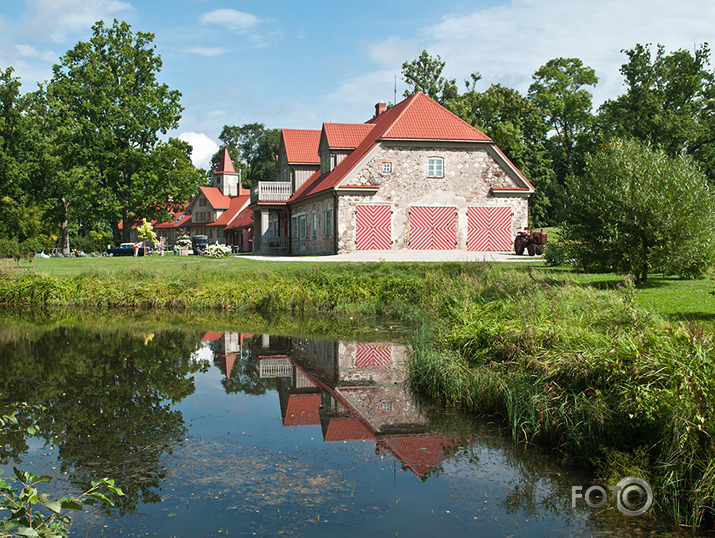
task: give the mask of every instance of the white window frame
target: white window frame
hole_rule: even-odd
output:
[[[381,172],[384,173],[388,174],[392,173],[392,162],[388,161],[385,161],[381,163]]]
[[[444,158],[435,156],[436,157],[429,157],[427,160],[427,178],[444,178]]]
[[[317,214],[314,210],[312,213],[312,234],[311,234],[313,238],[317,237]]]

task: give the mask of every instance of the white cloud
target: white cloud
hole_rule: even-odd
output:
[[[29,45],[19,44],[14,47],[18,53],[19,57],[26,58],[38,58],[46,62],[54,62],[57,60],[57,56],[54,52],[50,51],[38,51],[36,48]]]
[[[213,57],[223,55],[231,50],[227,48],[213,47],[194,47],[186,50],[189,53],[207,57]]]
[[[34,34],[44,36],[55,42],[60,42],[65,39],[67,33],[90,28],[95,22],[133,9],[129,3],[118,0],[27,0],[27,10],[24,16],[28,21],[28,25]]]
[[[191,157],[193,164],[197,167],[209,169],[211,157],[218,151],[219,147],[217,143],[203,133],[189,132],[183,132],[177,137],[181,140],[190,144],[193,149]]]
[[[216,24],[224,27],[230,30],[238,31],[240,33],[245,33],[259,24],[259,19],[254,15],[232,9],[219,9],[201,15],[201,24]]]
[[[408,61],[414,57],[418,56],[421,51],[415,41],[411,40],[407,41],[397,37],[393,36],[381,42],[371,45],[368,50],[368,54],[371,60],[380,65],[385,66],[392,66],[397,65],[401,66],[403,62]]]
[[[600,79],[599,85],[594,89],[594,104],[616,97],[623,91],[619,68],[627,60],[620,50],[632,48],[637,43],[662,43],[668,52],[682,48],[692,49],[694,42],[700,44],[712,38],[715,3],[710,0],[682,0],[675,10],[670,0],[603,0],[599,2],[588,0],[513,0],[505,5],[445,16],[442,21],[419,32],[424,38],[420,46],[433,55],[439,54],[446,63],[445,76],[456,78],[459,84],[475,70],[483,75],[482,90],[492,83],[499,82],[525,93],[532,80],[532,74],[549,60],[558,57],[576,57],[595,69]]]

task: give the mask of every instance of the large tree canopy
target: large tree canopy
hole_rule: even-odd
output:
[[[624,51],[629,61],[621,66],[621,72],[625,79],[626,93],[603,104],[600,110],[599,121],[602,136],[606,139],[613,136],[638,138],[662,149],[671,156],[688,153],[704,165],[711,182],[715,179],[715,76],[709,66],[710,51],[707,43],[696,49],[693,54],[685,49],[666,54],[663,45],[657,45],[653,58],[650,45],[637,45],[632,49]]]
[[[548,128],[536,106],[517,91],[497,84],[493,85],[484,92],[477,92],[474,87],[479,78],[479,74],[473,74],[464,94],[449,101],[447,105],[450,110],[488,135],[530,181],[537,190],[530,203],[530,219],[532,226],[543,226],[547,224],[551,213],[549,198],[552,189],[553,177],[546,142]]]
[[[99,22],[94,25],[92,38],[87,42],[81,42],[67,52],[53,68],[54,75],[48,88],[65,107],[77,125],[75,144],[80,150],[81,160],[91,165],[95,176],[95,207],[106,220],[113,223],[115,235],[119,235],[117,225],[120,219],[124,221],[123,239],[128,241],[130,225],[145,219],[150,220],[165,215],[166,209],[182,203],[194,192],[199,180],[198,174],[190,165],[190,147],[175,140],[161,141],[160,136],[177,127],[182,108],[179,103],[180,93],[157,81],[156,75],[160,71],[162,63],[152,44],[154,34],[139,32],[133,34],[128,23],[115,21],[110,28]]]
[[[556,58],[549,61],[534,73],[528,95],[541,112],[550,128],[555,131],[558,145],[563,151],[566,165],[566,175],[574,174],[578,138],[590,128],[593,119],[592,110],[592,96],[588,87],[596,85],[598,80],[593,69],[584,65],[579,58]]]
[[[570,217],[564,226],[561,235],[571,255],[589,270],[632,272],[638,282],[644,282],[651,271],[687,277],[701,277],[711,266],[715,241],[710,231],[715,228],[715,197],[700,167],[687,156],[670,157],[661,149],[653,149],[644,143],[633,140],[613,139],[591,158],[582,177],[575,177],[570,187]]]
[[[213,156],[212,161],[211,172],[215,171],[223,153],[223,148],[227,148],[236,169],[241,169],[243,185],[249,187],[260,181],[272,181],[275,176],[275,159],[278,152],[280,137],[280,129],[269,129],[260,123],[252,123],[239,126],[233,126],[225,125],[219,137],[223,144],[217,153]]]

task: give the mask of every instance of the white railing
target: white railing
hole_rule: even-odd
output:
[[[290,197],[292,195],[290,182],[260,182],[251,188],[251,203],[266,202],[286,202]]]
[[[286,358],[261,358],[259,363],[260,367],[260,378],[273,378],[292,377],[292,363]]]

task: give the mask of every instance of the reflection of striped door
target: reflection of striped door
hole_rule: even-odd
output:
[[[468,212],[468,251],[510,251],[512,238],[512,222],[511,207],[469,207]]]
[[[383,346],[368,344],[357,344],[355,368],[363,368],[376,367],[386,369],[391,369],[392,364],[391,351],[391,346]]]
[[[417,250],[454,250],[456,243],[456,207],[411,207],[409,216],[410,232],[409,248]]]
[[[358,205],[356,208],[356,250],[387,250],[391,249],[391,206],[376,206]]]

